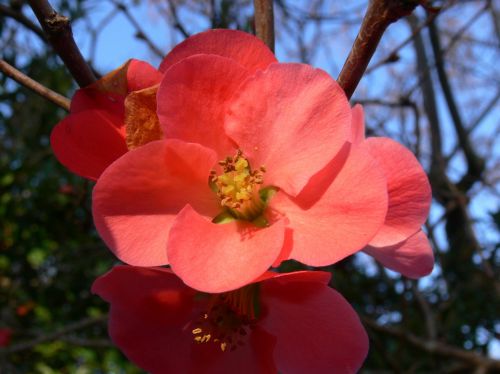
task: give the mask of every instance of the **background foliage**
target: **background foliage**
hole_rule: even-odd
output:
[[[429,2],[435,9],[419,9],[411,16],[390,27],[352,100],[365,104],[368,130],[372,135],[389,136],[407,145],[417,156],[429,173],[434,195],[433,209],[426,228],[435,249],[436,267],[430,276],[415,282],[384,269],[361,254],[326,269],[333,272],[333,284],[357,309],[371,337],[371,349],[363,373],[493,373],[494,358],[500,358],[499,210],[499,189],[500,71],[500,7],[497,1],[478,0]],[[94,279],[118,262],[99,239],[93,227],[89,206],[92,184],[67,172],[53,157],[49,144],[50,130],[66,113],[0,74],[0,328],[9,327],[14,333],[11,345],[0,349],[0,373],[139,373],[108,340],[105,323],[107,306],[88,291]],[[53,7],[71,18],[86,57],[97,73],[105,73],[123,63],[115,59],[127,53],[157,64],[170,47],[190,34],[212,27],[237,28],[252,32],[252,3],[244,0],[193,1],[187,0],[116,1],[52,1]],[[341,2],[324,0],[306,1],[276,0],[275,5],[277,55],[280,61],[300,61],[320,66],[336,78],[349,51],[366,9],[366,1]],[[61,62],[36,31],[39,25],[23,0],[1,1],[0,6],[0,57],[51,89],[70,97],[76,87]],[[132,38],[128,47],[107,44],[106,31],[117,27]],[[287,272],[301,267],[290,261],[282,266]]]

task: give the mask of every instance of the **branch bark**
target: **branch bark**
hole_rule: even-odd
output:
[[[86,328],[90,326],[103,323],[107,321],[108,316],[101,316],[99,317],[90,317],[74,323],[68,325],[52,333],[40,336],[36,338],[26,342],[22,342],[5,348],[0,348],[0,354],[7,354],[14,353],[30,349],[42,343],[59,339],[72,332]]]
[[[255,16],[254,14],[255,28],[256,36],[260,39],[274,52],[275,43],[274,26],[274,19],[273,0],[254,0],[254,4]]]
[[[344,90],[348,98],[350,99],[361,79],[379,43],[384,32],[390,24],[412,13],[412,12],[421,1],[415,0],[402,1],[400,0],[371,0],[357,36],[353,46],[337,80],[339,84]]]
[[[122,3],[117,1],[113,1],[114,5],[116,6],[119,11],[121,11],[128,20],[136,30],[136,38],[143,40],[147,45],[151,51],[159,57],[163,59],[164,55],[160,49],[154,44],[150,38],[148,38],[146,34],[138,22],[128,10],[126,6]]]
[[[452,88],[445,70],[444,61],[442,53],[441,44],[437,27],[434,21],[429,24],[429,35],[434,56],[438,78],[440,82],[443,92],[452,120],[457,135],[458,141],[466,159],[467,165],[467,171],[458,185],[461,190],[468,191],[476,181],[480,180],[485,167],[485,160],[479,157],[472,146],[454,97]]]
[[[68,18],[57,13],[52,7],[47,0],[28,0],[31,7],[42,27],[46,35],[48,40],[56,52],[61,58],[73,77],[80,87],[84,87],[97,80],[92,70],[84,59],[80,51],[73,38],[71,26]]]
[[[373,330],[403,340],[414,347],[424,351],[438,356],[450,358],[455,358],[473,365],[476,367],[484,367],[486,370],[491,369],[500,369],[500,361],[482,355],[478,353],[468,351],[434,340],[423,339],[410,333],[391,326],[383,326],[368,318],[364,317],[362,319],[363,323]]]
[[[176,6],[172,0],[169,0],[168,3],[171,15],[174,23],[174,27],[186,38],[190,37],[190,35],[184,27],[182,23],[181,23],[178,15]]]
[[[20,84],[31,90],[69,112],[70,104],[70,100],[67,98],[53,91],[27,76],[23,73],[15,68],[4,60],[0,58],[0,69],[3,73],[11,78]]]

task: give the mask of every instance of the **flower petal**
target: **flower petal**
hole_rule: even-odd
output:
[[[234,153],[235,147],[225,133],[223,127],[223,118],[227,103],[235,91],[250,73],[232,59],[213,55],[197,55],[185,59],[167,71],[158,91],[158,116],[166,138],[175,138],[204,145],[217,151],[219,158],[223,158]]]
[[[384,266],[390,269],[400,273],[410,278],[418,278],[429,274],[432,272],[434,261],[433,251],[425,234],[421,230],[402,242],[391,246],[379,247],[367,246],[363,251],[372,256]]]
[[[356,373],[361,366],[368,352],[368,337],[355,311],[340,294],[326,285],[323,281],[305,280],[301,279],[304,273],[290,273],[263,282],[261,286],[263,309],[262,326],[272,334],[278,337],[274,354],[276,365],[279,372],[290,374],[315,373]]]
[[[360,104],[356,104],[352,109],[352,114],[351,137],[351,144],[358,144],[365,140],[365,132],[364,113],[363,108]]]
[[[165,72],[174,64],[190,56],[197,54],[209,54],[221,56],[233,59],[250,71],[253,72],[260,69],[264,69],[270,64],[277,61],[274,55],[269,49],[261,40],[250,34],[236,30],[218,29],[206,31],[195,35],[188,38],[174,48],[165,58],[162,62],[159,69],[161,72]]]
[[[162,373],[166,372],[179,373],[184,372],[189,363],[188,357],[193,345],[191,331],[186,331],[182,328],[194,318],[193,300],[196,292],[187,288],[169,269],[116,266],[109,272],[95,281],[92,287],[92,292],[96,293],[111,304],[109,319],[109,332],[112,340],[125,354],[132,361],[145,370],[154,373]]]
[[[140,60],[132,59],[128,65],[127,74],[127,89],[129,93],[133,91],[141,90],[155,85],[161,82],[163,74],[154,68],[153,66],[146,62]]]
[[[94,189],[93,198],[93,208],[94,222],[100,235],[116,256],[126,263],[141,266],[163,265],[168,263],[166,248],[170,226],[178,212],[189,202],[199,213],[213,217],[218,211],[216,198],[208,185],[209,173],[216,161],[216,156],[212,151],[197,144],[192,144],[174,140],[152,142],[127,153],[108,168],[99,179]]]
[[[417,232],[426,220],[429,212],[432,195],[430,185],[426,173],[414,155],[405,147],[389,138],[369,138],[365,142],[371,155],[378,161],[386,176],[389,198],[389,206],[385,222],[381,229],[369,244],[378,247],[393,245],[406,239],[411,235]]]
[[[101,92],[112,93],[125,96],[129,92],[146,88],[159,83],[161,79],[162,74],[148,63],[140,60],[131,59],[116,69],[108,73],[98,80],[85,88],[86,89],[95,89]]]
[[[250,160],[254,168],[264,165],[267,169],[264,180],[267,185],[280,187],[293,197],[298,194],[314,174],[328,164],[348,139],[351,119],[351,110],[343,91],[333,79],[324,71],[300,64],[271,64],[267,70],[257,73],[246,81],[231,100],[231,104],[226,116],[226,132],[238,145]]]
[[[282,247],[284,238],[284,226],[281,221],[275,222],[272,226],[265,228],[259,228],[249,223],[238,221],[222,224],[215,224],[197,214],[188,204],[179,215],[172,227],[168,244],[168,256],[173,270],[190,287],[206,292],[215,293],[228,291],[244,286],[263,274],[271,265],[278,256]]]
[[[86,110],[67,116],[53,128],[50,139],[52,149],[58,160],[71,171],[83,177],[95,180],[99,177],[106,167],[122,155],[128,151],[125,143],[123,125],[122,120],[109,112],[101,110]]]
[[[99,109],[110,112],[115,116],[120,119],[120,123],[124,120],[122,120],[124,113],[124,95],[107,92],[102,92],[95,88],[88,87],[77,90],[72,98],[70,108],[70,115],[93,109]]]
[[[332,264],[362,249],[378,231],[383,223],[387,210],[387,195],[385,178],[377,163],[362,146],[353,148],[345,147],[333,161],[319,173],[313,177],[300,195],[295,198],[291,197],[280,191],[270,201],[270,208],[278,217],[285,216],[289,222],[287,226],[293,230],[292,250],[289,257],[309,265],[323,266]]]
[[[250,333],[247,344],[231,352],[224,352],[215,344],[195,344],[190,326],[199,318],[202,311],[196,301],[197,292],[185,286],[179,278],[172,274],[171,269],[118,266],[94,282],[91,290],[111,304],[109,320],[110,335],[113,341],[125,354],[129,359],[146,371],[153,373],[231,373],[236,372],[244,374],[262,373],[269,374],[276,372],[272,359],[275,338],[258,327]]]

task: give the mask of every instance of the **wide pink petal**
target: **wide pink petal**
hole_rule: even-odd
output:
[[[149,87],[153,86],[157,84],[162,80],[163,74],[154,68],[153,66],[146,62],[140,60],[132,59],[128,65],[127,74],[127,88],[128,92],[140,90]]]
[[[164,73],[174,64],[190,56],[197,54],[209,54],[221,56],[233,59],[250,71],[253,72],[260,69],[264,69],[270,64],[277,61],[274,55],[269,49],[261,40],[250,34],[236,30],[218,29],[210,30],[191,36],[178,45],[165,57],[160,66],[159,70]]]
[[[292,249],[289,257],[309,265],[322,266],[332,264],[362,249],[372,238],[383,224],[387,209],[387,195],[385,178],[377,163],[362,146],[351,148],[345,147],[333,161],[319,173],[313,177],[302,193],[295,198],[279,191],[270,201],[270,210],[278,217],[284,216],[288,221],[287,227],[293,229]]]
[[[348,139],[351,119],[351,110],[343,91],[337,83],[324,71],[300,64],[271,64],[268,69],[257,73],[246,81],[233,98],[226,117],[226,132],[238,145],[251,162],[254,169],[264,165],[267,169],[264,178],[265,184],[280,187],[291,195],[297,195],[307,183],[311,176],[323,168],[339,151]]]
[[[421,230],[402,242],[391,246],[381,247],[367,246],[363,251],[372,256],[384,266],[390,269],[400,273],[410,278],[418,278],[427,275],[431,273],[434,265],[434,258],[432,249],[426,236]]]
[[[183,329],[195,316],[193,306],[195,291],[188,288],[168,269],[154,268],[144,268],[124,266],[117,266],[109,272],[95,281],[92,287],[92,292],[96,293],[111,304],[109,316],[109,333],[112,340],[125,354],[132,361],[145,370],[154,373],[179,372],[185,372],[185,368],[190,366],[186,362],[193,345],[191,332]]]
[[[272,359],[272,353],[275,339],[259,327],[252,330],[245,345],[231,352],[222,352],[217,344],[196,344],[191,331],[193,323],[197,321],[205,310],[196,291],[185,286],[179,278],[172,274],[171,269],[118,266],[94,282],[91,290],[111,304],[109,320],[109,330],[112,340],[125,354],[128,358],[143,369],[154,374],[173,373],[239,373],[246,374],[261,373],[270,374],[276,372]]]
[[[153,266],[167,264],[167,245],[169,229],[176,215],[188,202],[201,214],[213,217],[219,212],[215,195],[208,186],[209,173],[217,159],[214,152],[197,144],[185,143],[177,140],[153,141],[127,153],[108,168],[99,179],[94,189],[93,198],[93,210],[94,222],[101,237],[118,258],[127,263],[140,266]]]
[[[109,165],[127,151],[123,127],[123,120],[107,111],[99,110],[86,110],[67,116],[53,128],[50,139],[52,149],[58,160],[71,171],[83,177],[96,180]]]
[[[235,61],[229,58],[212,55],[197,55],[185,59],[168,70],[163,79],[158,91],[158,117],[166,138],[175,138],[190,142],[195,142],[216,150],[220,159],[233,155],[235,147],[224,131],[223,120],[228,101],[235,91],[250,73]]]
[[[365,130],[364,113],[363,108],[360,104],[356,104],[352,109],[352,115],[351,138],[351,144],[358,144],[365,140]]]
[[[319,373],[356,373],[361,366],[368,352],[368,337],[355,311],[339,293],[329,287],[322,281],[300,279],[304,275],[292,273],[265,281],[261,285],[262,305],[263,303],[262,325],[266,330],[277,337],[276,346],[274,353],[276,365],[279,372],[288,374]]]
[[[419,230],[426,220],[429,212],[432,197],[431,188],[426,174],[419,162],[409,150],[392,139],[386,138],[368,138],[365,143],[371,155],[378,161],[387,179],[389,199],[389,207],[384,225],[369,244],[378,247],[392,245],[402,241]]]
[[[190,287],[206,292],[215,293],[228,291],[244,286],[263,274],[271,265],[278,256],[282,247],[284,238],[284,227],[283,222],[279,221],[266,228],[259,228],[250,223],[238,221],[222,224],[215,224],[197,214],[188,204],[179,215],[171,228],[168,246],[168,256],[173,270]]]

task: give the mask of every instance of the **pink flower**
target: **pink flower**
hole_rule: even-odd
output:
[[[208,292],[222,292],[241,287],[263,274],[271,265],[290,258],[315,266],[332,264],[364,248],[381,228],[387,212],[387,187],[383,171],[365,147],[350,147],[351,109],[341,87],[323,71],[303,64],[278,64],[263,43],[250,35],[228,30],[213,30],[188,39],[175,48],[161,65],[164,76],[158,91],[157,113],[165,140],[151,142],[125,154],[106,169],[99,179],[93,193],[93,215],[98,232],[114,253],[126,263],[142,266],[169,265],[191,287]],[[201,54],[201,47],[210,47]]]
[[[10,328],[0,328],[0,347],[5,347],[9,345],[10,343],[13,332],[12,331]]]
[[[375,158],[386,176],[388,193],[388,211],[384,223],[375,236],[370,241],[363,251],[375,258],[385,266],[410,278],[417,278],[429,274],[432,270],[434,263],[433,253],[426,236],[421,229],[428,216],[432,197],[431,188],[426,174],[413,154],[403,146],[390,138],[380,137],[365,138],[364,115],[362,107],[358,104],[352,109],[353,115],[351,140],[354,147],[363,147],[367,149],[371,156]]]
[[[284,274],[266,273],[259,282],[225,294],[204,294],[189,288],[168,269],[119,266],[95,281],[92,290],[111,304],[109,320],[109,332],[112,339],[128,358],[143,369],[154,374],[165,373],[285,373],[355,373],[360,367],[368,351],[368,338],[355,312],[340,294],[327,286],[330,275],[324,272],[301,272]]]
[[[89,179],[96,180],[105,168],[127,151],[125,123],[125,110],[124,103],[127,96],[132,92],[139,91],[154,85],[160,81],[162,74],[145,62],[137,60],[131,60],[122,66],[91,85],[77,91],[71,101],[70,114],[55,126],[51,134],[51,145],[54,153],[59,161],[74,173]]]

